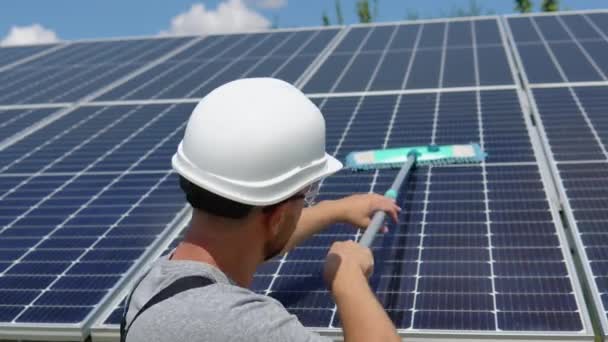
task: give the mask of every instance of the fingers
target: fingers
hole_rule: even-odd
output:
[[[401,209],[392,199],[387,198],[384,196],[376,195],[377,197],[375,200],[373,211],[380,210],[385,211],[391,218],[395,223],[398,222],[398,215]]]

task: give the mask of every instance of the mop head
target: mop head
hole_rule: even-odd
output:
[[[466,144],[464,145],[435,145],[374,150],[355,152],[349,153],[346,159],[346,167],[355,170],[383,169],[384,168],[400,168],[406,162],[409,155],[416,154],[416,166],[430,165],[434,166],[452,164],[481,163],[487,155],[478,144]]]

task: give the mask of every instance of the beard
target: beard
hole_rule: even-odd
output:
[[[292,235],[296,228],[299,217],[299,212],[298,215],[293,217],[288,217],[285,221],[283,225],[279,228],[279,232],[275,239],[268,241],[265,245],[264,250],[265,262],[275,257],[281,253],[285,248]]]

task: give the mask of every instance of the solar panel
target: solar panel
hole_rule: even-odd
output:
[[[419,142],[422,137],[437,143],[481,140],[490,155],[503,154],[505,161],[499,159],[480,166],[419,168],[410,180],[399,202],[404,209],[399,225],[391,227],[391,232],[374,242],[376,272],[371,285],[398,328],[421,333],[434,330],[469,331],[515,331],[532,334],[536,331],[561,331],[576,335],[585,330],[577,287],[570,279],[573,270],[569,262],[560,225],[555,210],[551,210],[540,174],[532,155],[528,161],[516,162],[508,156],[517,156],[519,152],[495,150],[485,143],[486,129],[502,126],[500,113],[484,112],[485,104],[517,102],[515,91],[509,90],[476,92],[437,93],[396,96],[369,96],[361,98],[328,98],[323,109],[328,118],[328,136],[341,135],[337,143],[329,142],[338,157],[351,150],[375,148],[387,140],[387,145]],[[359,234],[350,227],[337,226],[305,243],[279,261],[266,292],[279,300],[308,326],[319,328],[340,327],[333,303],[320,278],[323,259],[331,242],[355,237]],[[319,199],[334,199],[354,192],[383,191],[388,187],[397,171],[343,174],[325,180]],[[411,121],[426,120],[431,134],[425,134],[425,126],[420,124],[420,136],[404,134],[401,129]],[[514,136],[526,138],[522,142],[532,149],[523,122]],[[346,131],[344,118],[335,113],[355,116]],[[393,135],[407,139],[391,143]],[[519,109],[515,114],[524,121]]]
[[[58,110],[57,108],[34,108],[32,109],[0,109],[0,143],[4,140],[18,133],[36,123],[46,118]]]
[[[602,117],[607,104],[603,98],[606,94],[608,42],[608,14],[604,10],[560,15],[534,16],[523,18],[509,18],[508,22],[516,50],[518,62],[525,71],[523,77],[544,145],[548,155],[549,165],[555,179],[566,220],[571,229],[574,245],[581,261],[581,276],[589,285],[589,297],[598,312],[598,320],[604,332],[608,330],[607,288],[605,279],[606,273],[604,252],[606,245],[603,240],[603,190],[604,176],[601,172],[607,157],[604,136],[605,127]],[[605,84],[594,88],[592,84]]]
[[[578,283],[572,281],[573,271],[556,211],[551,209],[534,156],[516,91],[512,89],[474,92],[458,92],[376,96],[315,98],[327,118],[327,149],[342,159],[347,151],[374,148],[382,145],[427,144],[433,139],[438,143],[475,141],[481,139],[492,159],[482,166],[419,168],[411,177],[400,201],[403,210],[398,225],[391,225],[389,233],[377,238],[372,247],[375,255],[375,274],[371,281],[372,287],[398,328],[411,333],[429,334],[440,329],[461,335],[473,331],[492,335],[513,332],[523,336],[547,333],[580,336],[588,335]],[[331,242],[357,238],[360,234],[352,227],[337,225],[315,236],[283,257],[268,262],[258,270],[252,288],[255,292],[267,294],[279,300],[307,326],[322,332],[336,331],[340,324],[333,301],[321,278],[323,261]],[[318,200],[335,199],[357,192],[382,191],[388,187],[397,171],[354,173],[344,171],[324,181]],[[124,302],[104,315],[102,328],[115,327],[119,323]],[[505,149],[501,142],[512,141],[513,149]],[[484,137],[494,135],[487,144]],[[508,130],[499,132],[507,124]],[[177,238],[169,246],[175,246]]]
[[[435,22],[415,24],[383,25],[352,27],[303,88],[306,93],[354,92],[363,91],[406,89],[439,88],[496,85],[511,85],[513,81],[507,59],[505,46],[496,19]],[[476,69],[480,75],[476,79]]]
[[[606,149],[608,128],[605,123],[604,117],[608,106],[608,86],[586,87],[567,87],[533,89],[532,93],[544,132],[545,139],[557,176],[558,183],[562,190],[562,198],[582,261],[595,303],[601,312],[600,319],[604,328],[608,327],[608,271],[606,254],[608,247],[605,225],[608,220],[605,214],[608,210],[606,171],[608,164]]]
[[[549,16],[537,16],[509,17],[508,21],[514,40],[516,49],[520,56],[528,81],[533,84],[540,83],[549,83],[595,81],[608,81],[608,47],[606,43],[608,39],[608,28],[605,23],[608,19],[608,13],[582,13],[577,14]]]
[[[325,29],[323,30],[309,30],[216,36],[211,36],[199,43],[194,45],[163,63],[101,96],[99,100],[151,99],[174,98],[200,98],[221,84],[243,77],[276,77],[295,84],[302,74],[336,35],[339,29]]]
[[[145,64],[162,56],[193,39],[191,38],[160,38],[131,40],[75,43],[41,57],[7,70],[0,72],[0,104],[46,103],[69,102],[75,101],[119,79],[141,67]]]
[[[5,47],[0,47],[0,68],[7,66],[22,59],[33,56],[45,50],[52,48],[55,45],[47,44],[42,45],[23,46]]]

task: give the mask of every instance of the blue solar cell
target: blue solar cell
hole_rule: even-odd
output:
[[[500,329],[507,331],[519,331],[523,330],[534,331],[579,331],[584,329],[578,313],[562,312],[542,312],[538,313],[532,312],[499,312],[497,315]]]
[[[414,326],[420,329],[434,329],[457,330],[496,330],[494,314],[487,312],[448,311],[418,311],[414,316]]]
[[[68,102],[75,101],[79,99],[141,67],[145,63],[156,59],[186,43],[193,38],[163,38],[161,39],[146,39],[82,43],[75,43],[41,57],[7,70],[0,73],[0,79],[7,80],[0,87],[0,104]],[[38,82],[34,83],[30,82],[31,77],[36,77]]]
[[[94,307],[84,307],[52,306],[35,306],[26,309],[17,319],[16,322],[21,323],[77,323],[82,321]]]
[[[50,44],[46,44],[42,45],[20,46],[5,46],[0,49],[0,66],[5,66],[33,56],[42,52],[55,46]]]
[[[49,116],[57,110],[56,108],[41,108],[39,109],[34,109],[26,110],[22,109],[10,110],[0,110],[0,137],[7,138],[22,131],[31,125]]]
[[[422,33],[419,45],[420,48],[442,47],[444,44],[444,33],[446,29],[446,25],[449,26],[452,24],[442,23],[432,23],[426,24],[423,27]]]

